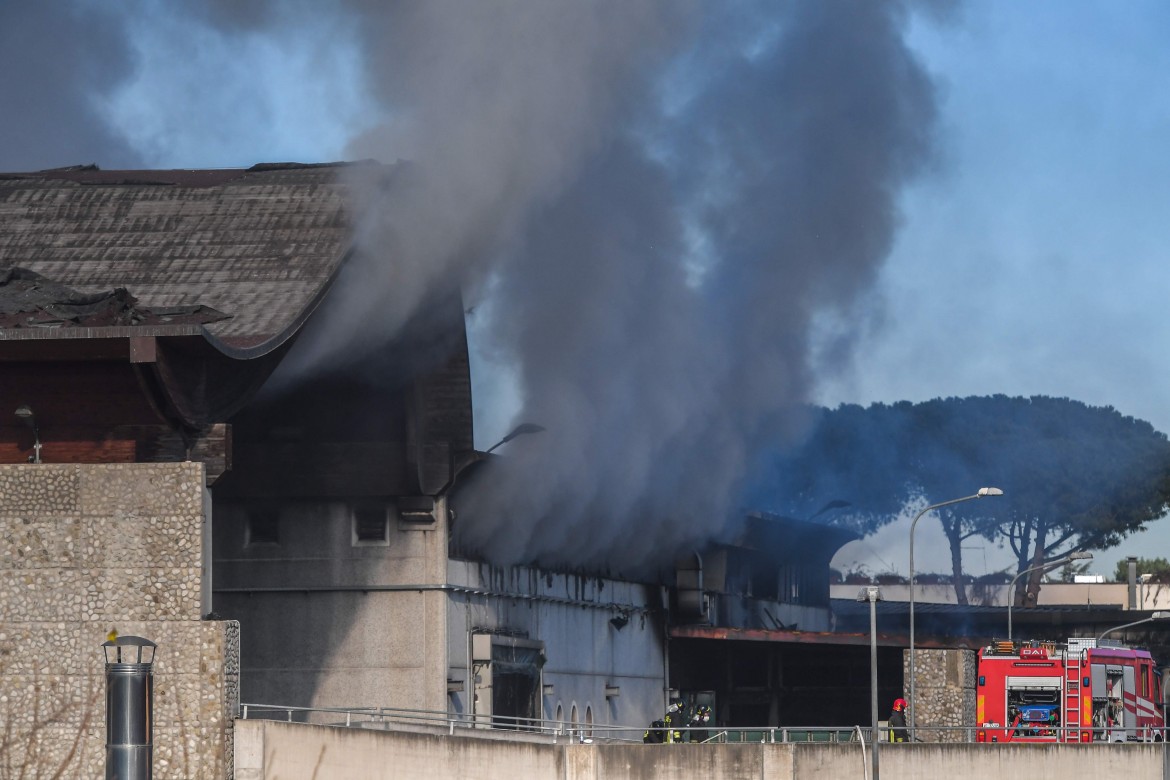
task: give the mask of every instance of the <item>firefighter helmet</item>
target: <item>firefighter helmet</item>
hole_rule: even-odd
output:
[[[901,711],[907,709],[907,702],[904,698],[899,698],[894,701],[893,706],[894,711]]]

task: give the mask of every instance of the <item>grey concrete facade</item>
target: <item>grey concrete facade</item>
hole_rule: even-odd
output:
[[[469,713],[475,688],[481,713],[489,700],[485,693],[490,666],[475,651],[475,637],[519,635],[540,645],[543,659],[538,717],[559,722],[563,731],[588,732],[590,725],[641,725],[661,716],[665,709],[666,663],[659,589],[643,584],[572,574],[546,572],[524,567],[498,567],[453,559],[449,564],[450,582],[456,585],[448,605],[451,712]]]
[[[209,518],[201,463],[172,464],[45,465],[0,465],[0,724],[0,777],[99,777],[105,764],[105,678],[101,646],[110,631],[147,637],[158,645],[154,668],[154,777],[159,778],[230,778],[232,723],[238,695],[239,626],[231,622],[202,620],[204,530]]]
[[[241,502],[216,505],[214,605],[217,613],[240,621],[246,648],[242,693],[247,702],[303,707],[387,707],[444,711],[468,717],[501,715],[493,707],[492,646],[527,647],[537,667],[536,698],[526,717],[561,721],[567,731],[595,725],[645,723],[661,715],[665,704],[665,661],[659,590],[640,584],[517,567],[497,567],[449,558],[442,504],[431,522],[404,519],[393,500],[380,503],[388,521],[381,541],[360,541],[354,532],[355,503],[340,501],[283,502],[277,508],[276,541],[254,542],[248,529],[254,515],[274,508]]]
[[[217,613],[239,620],[248,650],[244,657],[243,696],[246,701],[301,706],[377,706],[446,710],[446,537],[443,523],[403,523],[392,501],[380,503],[388,522],[383,541],[359,541],[354,532],[354,504],[340,501],[284,502],[274,508],[245,504],[219,504],[216,514],[216,576],[214,602]],[[276,511],[278,526],[275,541],[249,539],[249,529],[257,511]]]

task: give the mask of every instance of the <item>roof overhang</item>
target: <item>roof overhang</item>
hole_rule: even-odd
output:
[[[249,351],[227,348],[199,326],[178,326],[0,330],[0,363],[21,362],[85,362],[96,361],[126,363],[135,368],[152,403],[165,418],[192,430],[226,420],[248,401],[275,369],[293,340],[286,337],[273,347],[254,350],[254,357],[241,356]]]

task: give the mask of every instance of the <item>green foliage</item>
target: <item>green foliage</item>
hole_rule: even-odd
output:
[[[1151,575],[1150,581],[1160,583],[1170,583],[1170,562],[1165,558],[1138,558],[1136,562],[1136,571],[1139,577],[1145,574]],[[1127,582],[1129,565],[1127,559],[1118,561],[1114,576],[1114,580],[1118,582]]]
[[[1148,423],[1126,416],[1109,407],[1091,407],[1077,401],[1039,396],[1029,398],[1000,396],[936,399],[922,403],[875,404],[867,408],[851,405],[821,411],[806,443],[773,461],[768,484],[775,508],[794,517],[809,517],[824,501],[850,501],[848,510],[832,514],[831,521],[867,534],[894,519],[909,501],[920,507],[970,495],[986,485],[1004,489],[1004,497],[966,501],[937,511],[951,546],[954,582],[962,582],[961,542],[974,535],[1007,544],[1016,556],[1018,572],[1046,564],[1077,550],[1107,549],[1164,514],[1170,505],[1170,441]],[[1044,571],[1032,575],[1029,588],[1035,589]]]

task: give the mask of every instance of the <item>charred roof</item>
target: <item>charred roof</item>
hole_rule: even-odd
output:
[[[117,294],[135,301],[123,307],[123,323],[115,315],[99,324],[163,324],[176,321],[134,316],[134,312],[188,314],[204,306],[198,321],[210,338],[226,349],[246,349],[281,341],[303,320],[337,271],[350,247],[352,179],[342,173],[358,166],[381,169],[376,163],[336,164],[264,164],[245,169],[150,171],[103,171],[92,165],[28,173],[0,174],[0,268],[19,267],[42,277],[40,291],[61,293],[60,301],[41,300],[34,319],[43,327],[69,323],[70,316],[58,317],[86,295],[96,296],[115,307]],[[12,329],[19,321],[0,323],[6,340],[23,336]]]
[[[229,316],[202,305],[150,309],[140,306],[138,300],[124,288],[96,293],[81,293],[26,269],[15,267],[0,270],[0,329],[31,328],[85,328],[148,325],[185,324],[205,324],[222,320]]]

